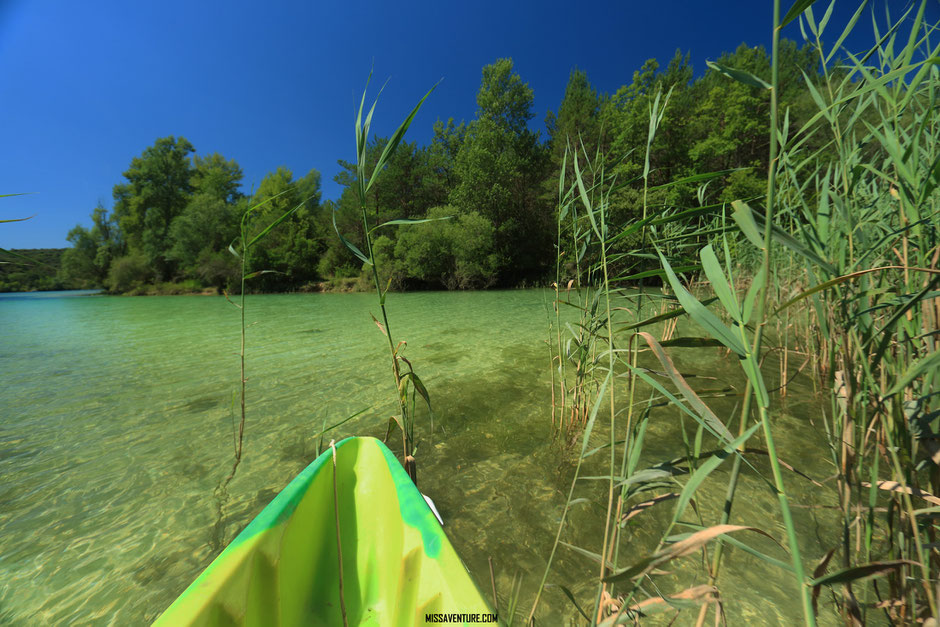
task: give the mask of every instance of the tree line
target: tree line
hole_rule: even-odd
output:
[[[632,80],[610,94],[599,94],[582,70],[572,70],[561,104],[545,117],[546,135],[530,130],[535,95],[506,58],[484,67],[473,121],[436,121],[430,144],[402,143],[369,193],[367,208],[375,224],[398,218],[449,218],[384,230],[372,247],[384,278],[399,289],[470,289],[544,284],[554,275],[557,228],[558,176],[563,166],[572,180],[575,164],[563,157],[570,142],[582,144],[619,182],[611,200],[611,218],[624,225],[641,218],[647,132],[653,100],[668,97],[670,102],[650,151],[650,186],[705,172],[727,171],[703,189],[692,183],[657,190],[647,206],[679,211],[762,194],[767,163],[769,93],[728,78],[710,67],[696,79],[688,55],[679,52],[663,67],[652,58],[633,73]],[[155,284],[175,284],[231,290],[237,288],[241,265],[228,246],[238,237],[241,218],[250,206],[264,205],[252,214],[250,228],[257,232],[291,209],[297,209],[252,250],[248,272],[259,273],[250,284],[256,292],[310,289],[320,282],[362,276],[362,263],[338,240],[336,229],[358,246],[364,236],[355,192],[356,166],[344,160],[334,180],[344,187],[338,201],[322,201],[320,173],[314,169],[298,177],[284,166],[268,174],[252,194],[241,192],[243,173],[237,162],[215,152],[201,157],[184,137],[162,137],[133,160],[114,190],[112,210],[99,205],[91,212],[92,227],[76,226],[67,235],[72,247],[64,251],[53,284],[65,287],[102,287],[119,294]],[[815,109],[803,78],[820,73],[810,47],[784,40],[780,47],[780,100],[792,126],[803,125]],[[770,60],[766,50],[742,45],[717,62],[769,80]],[[375,136],[367,146],[367,159],[374,165],[389,139]],[[622,263],[642,271],[644,258],[634,255]],[[16,288],[0,273],[0,289]],[[626,238],[616,245],[626,251],[634,244]]]

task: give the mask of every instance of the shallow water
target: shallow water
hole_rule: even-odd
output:
[[[366,294],[265,295],[248,297],[248,415],[245,458],[232,483],[222,525],[217,524],[213,489],[231,467],[233,400],[238,378],[238,311],[222,298],[199,296],[116,298],[76,293],[0,295],[0,554],[0,624],[136,624],[153,620],[219,552],[219,528],[227,542],[316,455],[317,431],[363,409],[367,411],[326,436],[382,435],[395,403],[386,343],[368,313],[378,313],[374,297]],[[422,419],[417,454],[421,490],[433,498],[445,521],[445,530],[488,597],[490,588],[488,557],[493,559],[503,609],[515,574],[523,575],[522,605],[527,609],[550,550],[574,468],[573,455],[551,440],[548,291],[394,294],[388,301],[393,336],[408,342],[405,352],[430,391],[435,413],[434,430]],[[728,550],[720,582],[730,623],[792,624],[801,614],[792,579],[742,551]],[[812,423],[818,404],[807,381],[798,379],[773,414],[783,458],[819,480],[830,474],[821,434]],[[607,488],[600,482],[583,482],[576,495],[593,499],[573,507],[563,540],[598,552],[602,540]],[[745,475],[735,508],[735,522],[757,526],[783,541],[776,498],[753,471]],[[679,370],[714,376],[700,387],[743,386],[737,363],[714,349],[672,350]],[[676,409],[653,410],[643,459],[652,463],[676,457],[684,452]],[[668,504],[643,514],[627,527],[619,564],[627,564],[652,550],[672,512]],[[590,560],[560,546],[548,582],[567,585],[581,602],[590,604],[596,568]],[[837,537],[823,509],[795,509],[807,564],[817,561]],[[704,520],[715,521],[731,463],[719,468],[697,498]],[[548,589],[537,618],[553,625],[578,614],[557,587]],[[707,580],[698,557],[673,564],[674,591]],[[785,478],[793,499],[805,505],[830,502],[830,495],[791,474]],[[753,534],[738,538],[786,562],[787,556],[771,541]],[[733,414],[734,398],[709,401],[722,418]],[[605,454],[590,457],[582,474],[602,474]],[[601,445],[610,434],[599,426],[591,441]],[[755,456],[753,466],[769,478],[765,461]]]

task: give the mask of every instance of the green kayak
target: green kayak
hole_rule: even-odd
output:
[[[432,623],[492,623],[497,619],[455,552],[433,512],[389,449],[375,438],[346,438],[336,445],[336,487],[334,495],[333,452],[330,448],[309,465],[256,517],[156,621],[155,625],[343,625],[343,603],[348,624],[405,625]],[[342,552],[342,605],[337,544],[336,514],[337,508]]]

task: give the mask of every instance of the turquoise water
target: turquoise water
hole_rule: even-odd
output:
[[[195,296],[117,298],[73,292],[0,296],[0,533],[0,624],[142,623],[153,620],[219,552],[219,532],[228,541],[316,455],[318,430],[362,410],[367,411],[326,436],[382,435],[396,403],[386,343],[368,314],[379,314],[374,297],[366,294],[265,295],[248,297],[248,415],[243,458],[220,522],[212,490],[231,468],[239,344],[238,311],[221,297]],[[524,576],[522,605],[529,604],[551,547],[574,467],[571,454],[551,442],[548,291],[395,294],[388,297],[392,331],[430,391],[435,413],[434,430],[422,419],[417,452],[420,488],[435,500],[450,538],[484,591],[490,591],[489,558],[493,558],[498,593],[508,596],[515,573]],[[800,616],[791,579],[745,553],[730,551],[721,580],[728,617],[786,625]],[[785,459],[818,479],[832,473],[820,463],[826,452],[809,442],[823,441],[811,419],[817,407],[810,386],[799,379],[774,417]],[[599,551],[607,487],[586,481],[577,493],[594,501],[574,506],[563,540]],[[745,477],[735,516],[783,539],[775,497],[754,474]],[[651,463],[679,456],[683,450],[675,409],[654,409],[645,452]],[[568,549],[559,548],[550,582],[568,585],[581,601],[590,603],[595,564]],[[739,385],[738,365],[715,350],[676,351],[679,369],[706,373],[724,384]],[[627,528],[621,564],[651,551],[671,511],[667,505]],[[837,538],[816,509],[797,509],[795,516],[804,530],[806,560],[818,559]],[[538,618],[548,625],[575,615],[573,608],[557,588],[548,590]],[[698,499],[706,521],[716,517],[728,469],[719,469]],[[816,488],[790,475],[787,482],[794,498],[805,504],[831,501]],[[674,577],[677,586],[705,582],[699,558],[687,558]],[[767,540],[754,539],[752,544],[786,561],[784,552]],[[732,414],[734,399],[721,399],[712,405],[720,416]],[[600,454],[588,462],[587,474],[602,473]],[[600,427],[593,439],[602,442],[609,437]],[[769,477],[760,458],[753,463]]]

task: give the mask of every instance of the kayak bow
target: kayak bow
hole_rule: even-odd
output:
[[[375,438],[346,438],[336,445],[336,497],[342,549],[343,598],[348,624],[405,625],[424,624],[427,614],[492,614],[491,610],[458,557],[433,512],[389,449]],[[342,625],[333,474],[333,452],[330,448],[300,473],[231,543],[156,621],[155,625]]]

